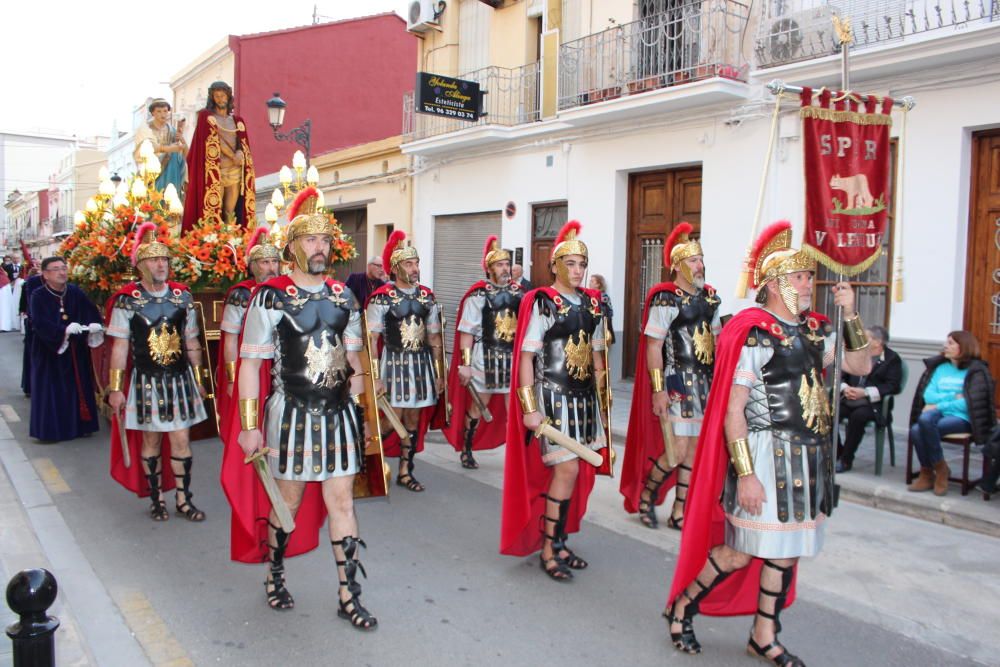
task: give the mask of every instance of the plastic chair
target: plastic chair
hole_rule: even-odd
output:
[[[886,436],[888,436],[890,457],[890,465],[895,467],[895,448],[893,428],[893,421],[894,395],[890,395],[882,400],[882,426],[875,424],[875,476],[881,476]],[[902,371],[899,394],[904,391],[908,381],[909,371],[908,366],[904,360],[902,366]]]

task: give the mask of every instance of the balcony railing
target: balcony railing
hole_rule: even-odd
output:
[[[74,229],[72,217],[64,215],[58,216],[52,221],[52,234],[65,233],[72,233]]]
[[[778,1],[772,16],[763,17],[758,28],[755,50],[757,65],[763,68],[826,56],[840,52],[831,20],[834,16],[849,17],[853,30],[852,51],[905,40],[911,37],[935,31],[956,30],[1000,20],[1000,0],[794,0],[790,2]]]
[[[715,76],[745,80],[748,68],[740,50],[741,36],[748,25],[749,6],[734,0],[695,0],[633,22],[614,27],[561,45],[559,56],[559,110],[565,109]]]
[[[480,69],[457,77],[463,80],[478,82],[481,90],[487,93],[483,97],[483,114],[476,123],[422,113],[415,113],[413,92],[405,93],[403,100],[403,129],[404,141],[408,142],[457,131],[475,126],[492,125],[510,126],[537,121],[540,117],[539,94],[539,63],[534,63],[512,69],[493,66]]]

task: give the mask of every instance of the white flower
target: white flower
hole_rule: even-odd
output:
[[[204,237],[204,241],[208,243],[217,243],[218,241],[218,235],[214,233],[210,234],[208,234]]]

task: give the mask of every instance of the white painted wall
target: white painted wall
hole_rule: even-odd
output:
[[[426,158],[424,170],[414,177],[414,238],[424,260],[425,278],[433,284],[433,216],[499,209],[510,199],[519,207],[515,219],[504,222],[502,242],[505,247],[525,247],[526,261],[530,251],[531,204],[567,199],[570,216],[584,223],[583,237],[591,251],[591,270],[609,276],[614,302],[623,304],[629,172],[701,164],[703,170],[702,239],[710,281],[723,296],[723,312],[735,312],[751,301],[737,302],[732,293],[750,233],[770,124],[767,111],[737,126],[723,123],[729,109],[706,109],[700,118],[644,130],[641,124],[580,134],[540,146],[523,141],[522,146],[508,145],[477,158]],[[1000,126],[1000,80],[991,83],[914,91],[919,106],[910,114],[905,152],[904,214],[901,250],[904,257],[905,302],[892,305],[890,324],[892,337],[937,341],[950,329],[962,328],[972,130]],[[767,187],[762,225],[785,217],[794,223],[796,245],[801,239],[803,205],[802,149],[794,110],[784,120]],[[618,307],[615,327],[620,330],[623,308]],[[894,133],[899,132],[900,118],[897,112]],[[552,167],[546,167],[546,156],[552,156]]]

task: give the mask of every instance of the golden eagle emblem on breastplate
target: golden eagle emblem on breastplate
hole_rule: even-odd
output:
[[[409,351],[418,351],[424,348],[426,333],[424,321],[412,316],[411,316],[402,322],[400,332],[404,350]]]
[[[593,354],[590,339],[586,332],[580,330],[577,335],[578,342],[574,342],[572,334],[565,345],[565,364],[570,377],[579,380],[585,380],[590,377],[593,364]]]
[[[714,358],[714,335],[708,323],[704,321],[694,328],[692,335],[695,355],[700,362],[706,365],[712,365]]]
[[[327,331],[323,331],[320,338],[320,346],[316,345],[313,339],[309,340],[305,354],[307,365],[307,372],[312,383],[317,386],[332,389],[336,384],[338,374],[347,367],[346,349],[341,345],[332,345],[329,340]]]
[[[176,330],[170,323],[163,323],[159,330],[151,329],[147,339],[151,357],[158,365],[166,367],[172,364],[179,358],[181,353],[180,338]]]
[[[814,432],[820,435],[825,435],[830,432],[831,420],[829,402],[821,380],[815,368],[813,368],[808,376],[802,376],[798,395],[802,409],[803,418],[807,427]]]
[[[497,339],[507,343],[513,342],[515,336],[517,324],[516,316],[509,310],[505,310],[502,314],[496,314],[494,318],[494,325]]]

